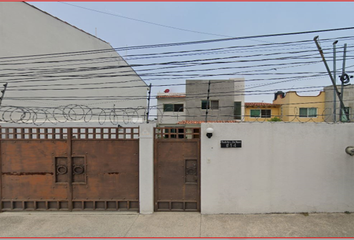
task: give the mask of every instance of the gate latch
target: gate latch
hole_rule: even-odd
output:
[[[193,159],[188,159],[186,160],[185,161],[185,182],[188,183],[197,183],[198,181],[198,175],[197,160]]]
[[[82,165],[74,165],[73,168],[73,174],[78,175],[83,174],[84,172],[84,166]]]

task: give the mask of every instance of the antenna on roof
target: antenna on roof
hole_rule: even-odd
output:
[[[95,28],[95,35],[97,38],[97,28]]]

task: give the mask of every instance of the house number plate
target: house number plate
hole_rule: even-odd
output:
[[[221,148],[241,148],[242,146],[242,141],[240,140],[221,140]]]

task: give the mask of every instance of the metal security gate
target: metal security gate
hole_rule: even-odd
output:
[[[139,128],[1,128],[0,190],[0,211],[33,210],[107,210],[111,211],[124,210],[139,211],[139,178],[138,174],[139,168]]]
[[[155,128],[154,162],[155,180],[155,211],[200,211],[200,128]]]

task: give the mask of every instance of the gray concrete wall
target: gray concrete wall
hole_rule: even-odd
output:
[[[354,124],[350,123],[331,124],[323,123],[243,123],[231,124],[203,123],[201,138],[201,213],[206,214],[232,213],[317,212],[341,212],[354,210],[354,158],[345,153],[345,147],[354,145]],[[242,140],[242,148],[220,148],[220,140]],[[207,127],[211,127],[215,130],[211,139],[205,136]]]
[[[208,109],[208,121],[227,120],[234,120],[234,101],[237,100],[242,101],[243,106],[243,94],[235,94],[235,85],[239,86],[238,90],[243,92],[242,87],[242,83],[235,83],[233,78],[229,80],[210,80],[210,89],[209,100],[219,100],[219,109]],[[197,121],[205,121],[206,109],[201,109],[201,101],[207,99],[208,91],[208,84],[209,80],[186,80],[186,107],[189,112],[188,116],[186,116],[186,120]]]
[[[8,82],[8,87],[2,105],[7,106],[34,107],[56,107],[71,104],[82,104],[87,105],[91,108],[113,108],[114,104],[116,108],[147,108],[147,86],[134,71],[114,49],[108,43],[23,2],[0,2],[0,57],[23,57],[11,59],[1,59],[1,70],[3,75],[0,79],[1,83]],[[44,97],[57,97],[57,100],[31,100],[37,96]],[[25,57],[30,55],[64,53],[72,54],[61,54],[53,56]],[[102,52],[92,52],[88,54],[76,54],[71,52],[86,51],[94,51],[97,50],[107,50]],[[124,111],[117,109],[119,121],[123,122]],[[21,110],[13,116],[15,118],[21,116]],[[101,110],[93,110],[94,114],[98,115]],[[144,116],[144,110],[140,110],[140,116]],[[15,99],[18,97],[27,97],[27,99]],[[89,85],[75,85],[73,84],[91,84]],[[89,97],[94,96],[99,99],[93,99]],[[84,97],[84,99],[77,99],[77,97]],[[66,99],[69,95],[72,99]],[[63,88],[67,90],[58,90]]]
[[[333,105],[334,99],[333,86],[329,86],[324,88],[325,94],[325,106],[326,122],[333,122],[334,120],[334,103]],[[353,115],[354,107],[354,85],[347,85],[349,86],[344,86],[343,95],[343,100],[345,107],[350,107],[350,120],[353,121],[354,113]],[[336,121],[340,121],[340,102],[337,96],[335,97],[336,105]],[[341,91],[341,87],[339,84],[337,87],[339,91]]]

